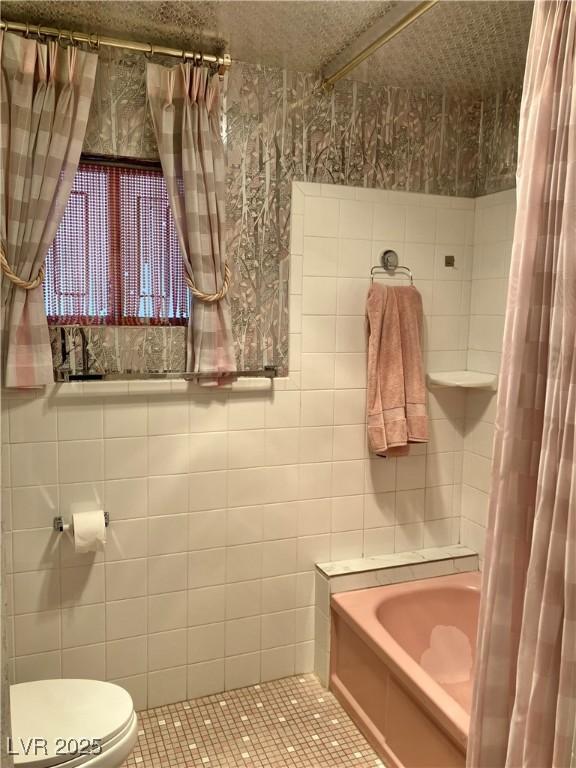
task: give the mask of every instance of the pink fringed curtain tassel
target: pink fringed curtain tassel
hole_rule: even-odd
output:
[[[468,768],[569,768],[571,760],[576,706],[576,484],[575,455],[576,366],[576,1],[538,2],[535,3],[521,111],[516,220],[497,415],[490,506],[488,552],[484,575],[476,681],[468,750]]]

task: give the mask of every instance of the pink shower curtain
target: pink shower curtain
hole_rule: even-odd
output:
[[[491,493],[487,561],[484,576],[477,669],[467,762],[469,768],[568,768],[571,761],[576,705],[576,500],[575,453],[576,376],[576,1],[544,2],[537,0],[534,10],[521,113],[517,194],[518,200],[497,418]]]

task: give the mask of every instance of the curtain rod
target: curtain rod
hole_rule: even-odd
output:
[[[43,36],[50,37],[56,37],[58,41],[86,43],[95,48],[103,46],[128,49],[150,55],[158,54],[168,56],[178,57],[182,60],[191,60],[206,63],[213,63],[228,68],[232,63],[229,54],[215,55],[178,49],[152,44],[119,39],[102,36],[96,33],[89,33],[77,32],[27,23],[0,20],[0,29],[24,33],[25,35],[36,34],[39,38]]]
[[[440,0],[425,0],[405,15],[396,23],[356,55],[349,61],[323,80],[321,85],[325,89],[329,89],[339,80],[345,76],[380,48],[399,34],[406,28],[437,4]]]

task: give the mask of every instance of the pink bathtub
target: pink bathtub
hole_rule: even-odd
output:
[[[480,573],[465,573],[339,594],[332,597],[332,626],[330,687],[389,768],[460,768],[465,765],[479,601]]]

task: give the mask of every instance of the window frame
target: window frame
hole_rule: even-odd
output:
[[[122,234],[121,193],[119,187],[119,174],[109,174],[106,178],[109,210],[109,222],[107,231],[108,255],[109,292],[108,296],[109,312],[105,315],[85,315],[80,324],[74,316],[48,314],[46,311],[47,322],[50,327],[79,325],[84,326],[137,327],[156,326],[187,326],[192,308],[190,295],[187,290],[188,306],[188,314],[180,317],[148,317],[132,314],[124,315],[124,304],[122,272]],[[82,153],[79,162],[78,171],[85,165],[141,171],[162,175],[162,167],[159,160],[137,160],[131,158]],[[54,291],[57,276],[54,271]],[[182,270],[186,269],[182,260]]]

